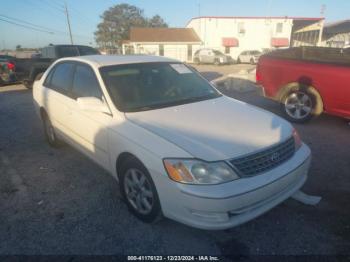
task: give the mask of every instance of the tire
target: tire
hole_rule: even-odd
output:
[[[319,95],[316,95],[315,91],[313,91],[309,88],[293,88],[287,92],[282,98],[281,103],[282,110],[285,116],[289,121],[297,123],[304,123],[310,121],[314,117],[320,114],[322,110],[319,109],[324,107],[321,99]]]
[[[57,148],[61,146],[62,144],[62,142],[58,139],[50,120],[46,113],[44,113],[42,118],[44,130],[45,136],[47,141],[51,147]]]
[[[129,211],[139,219],[144,222],[148,223],[152,223],[156,222],[161,219],[162,215],[160,204],[156,188],[152,179],[148,171],[140,161],[135,158],[129,158],[121,167],[118,172],[119,178],[119,183],[120,189],[122,196],[125,201]]]
[[[250,60],[250,64],[253,65],[255,64],[254,59],[252,57]]]
[[[199,58],[195,58],[194,61],[194,62],[196,65],[200,65],[200,61]]]
[[[237,60],[237,64],[241,64],[241,61],[239,57]]]
[[[24,80],[26,81],[23,81],[23,85],[28,89],[32,89],[33,85],[33,82],[28,80]]]

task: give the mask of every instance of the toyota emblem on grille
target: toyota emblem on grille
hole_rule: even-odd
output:
[[[279,160],[280,156],[281,155],[277,152],[276,152],[272,154],[270,160],[273,162],[275,162]]]

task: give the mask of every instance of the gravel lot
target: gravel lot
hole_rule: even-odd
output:
[[[78,152],[67,146],[57,150],[50,148],[45,142],[40,121],[34,113],[31,91],[25,89],[19,85],[0,87],[0,254],[127,254],[131,255],[140,254],[195,254],[238,255],[248,258],[257,255],[350,255],[350,210],[349,206],[350,194],[350,127],[345,120],[325,115],[306,125],[296,125],[303,139],[313,150],[313,161],[309,178],[304,188],[305,192],[323,196],[321,203],[315,207],[303,205],[293,200],[289,200],[257,219],[239,227],[224,231],[205,231],[191,228],[166,219],[155,225],[144,224],[133,217],[120,199],[120,195],[116,181],[104,171]],[[226,94],[278,113],[278,105],[253,93],[237,93],[231,90],[221,90]],[[211,78],[216,74],[211,66],[201,66],[197,68]],[[233,70],[240,70],[240,66],[228,66],[217,69],[224,74]]]

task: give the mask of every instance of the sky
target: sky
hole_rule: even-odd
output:
[[[148,17],[158,14],[163,17],[170,27],[185,27],[191,18],[200,16],[281,16],[326,17],[326,23],[344,19],[350,19],[350,0],[177,0],[173,1],[167,0],[126,0],[122,1],[112,0],[66,0],[71,22],[74,44],[95,45],[93,34],[99,22],[104,11],[116,4],[125,3],[134,5],[144,10],[144,14]],[[41,47],[50,44],[65,44],[70,42],[66,18],[63,10],[64,0],[0,0],[0,49],[12,49],[19,44],[23,47]],[[30,27],[34,25],[40,25],[45,32],[40,32],[8,23],[2,20],[10,21]],[[320,15],[323,4],[325,8],[324,15]],[[9,20],[13,18],[18,20]]]

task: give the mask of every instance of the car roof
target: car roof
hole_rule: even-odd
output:
[[[94,67],[99,67],[115,65],[128,64],[140,63],[163,62],[173,62],[178,63],[179,61],[172,59],[164,57],[157,56],[141,55],[91,55],[89,56],[85,56],[69,57],[60,59],[59,61],[78,61],[87,63],[96,66]]]

